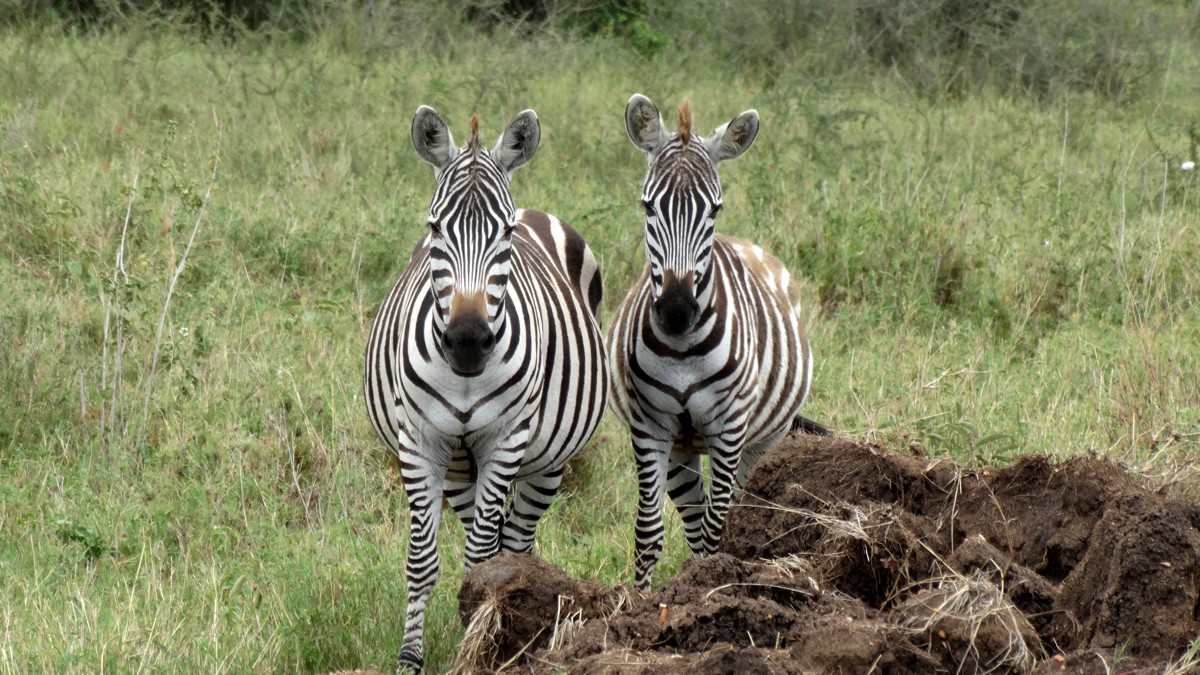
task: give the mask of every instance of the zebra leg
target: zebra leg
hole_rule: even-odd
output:
[[[468,569],[495,556],[499,551],[501,531],[507,497],[523,456],[523,450],[494,452],[487,462],[480,463],[475,491],[474,514],[471,526],[467,531],[465,554],[465,564]]]
[[[667,478],[667,492],[681,517],[687,541],[694,557],[701,557],[704,553],[702,530],[702,521],[708,502],[701,470],[700,454],[674,451],[670,456]]]
[[[703,553],[710,555],[715,553],[722,540],[724,523],[727,514],[738,487],[737,483],[739,466],[742,454],[737,447],[731,448],[717,445],[710,437],[710,490],[711,496],[702,520]]]
[[[396,669],[397,673],[419,674],[423,666],[424,624],[426,606],[437,580],[439,572],[439,559],[437,537],[442,508],[442,491],[445,468],[434,465],[428,459],[406,453],[400,455],[402,481],[408,498],[410,521],[409,547],[406,561],[407,593],[405,632]]]
[[[663,514],[667,461],[671,445],[670,441],[664,442],[653,440],[633,430],[633,443],[638,472],[639,492],[638,509],[635,530],[634,584],[640,590],[649,590],[653,569],[661,557],[664,537]]]
[[[528,554],[533,548],[537,523],[551,504],[562,481],[563,473],[561,468],[551,473],[516,481],[514,496],[504,520],[501,538],[501,550]]]
[[[476,480],[476,472],[473,459],[467,450],[460,449],[455,452],[446,474],[444,495],[466,531],[470,531],[473,524]]]
[[[746,482],[749,473],[762,457],[789,432],[790,427],[785,427],[764,440],[749,444],[743,449],[737,469],[735,491],[733,497],[737,498]]]

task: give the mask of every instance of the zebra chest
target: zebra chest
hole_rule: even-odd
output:
[[[757,371],[755,359],[735,358],[728,352],[685,357],[663,356],[639,346],[630,362],[632,378],[631,383],[638,397],[651,409],[677,416],[682,415],[698,422],[713,419],[734,400],[743,398],[753,389]]]
[[[401,378],[402,406],[410,424],[421,436],[445,439],[478,439],[503,434],[536,413],[534,379],[517,377],[506,368],[469,378],[462,377],[445,368],[431,367],[423,369],[416,365],[408,377]]]

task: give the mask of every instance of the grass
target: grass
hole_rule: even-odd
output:
[[[171,25],[133,23],[98,36],[29,27],[0,32],[0,83],[0,339],[0,671],[318,672],[338,668],[391,667],[403,629],[404,498],[362,410],[360,371],[369,321],[421,231],[433,177],[407,139],[412,112],[423,102],[439,109],[460,137],[473,111],[492,136],[521,108],[535,107],[543,124],[542,151],[513,181],[516,202],[558,213],[588,237],[605,271],[607,317],[640,271],[641,224],[636,201],[645,163],[621,128],[625,100],[640,90],[665,109],[689,95],[706,132],[749,106],[761,111],[763,131],[748,155],[722,168],[726,203],[718,228],[763,242],[789,264],[805,284],[817,375],[807,414],[851,435],[983,465],[1030,453],[1100,452],[1155,476],[1178,477],[1200,445],[1200,291],[1197,175],[1177,167],[1195,151],[1200,93],[1192,77],[1200,52],[1176,44],[1158,87],[1126,105],[1071,91],[1035,100],[987,92],[943,99],[913,89],[895,73],[865,70],[833,79],[784,62],[761,78],[694,51],[641,56],[618,41],[496,34],[487,41],[455,30],[397,35],[347,20],[302,43],[253,33],[235,42],[201,38]],[[611,416],[569,472],[561,495],[539,531],[538,552],[571,575],[613,584],[630,579],[634,485],[627,434]],[[462,633],[454,597],[461,575],[462,528],[443,523],[443,574],[427,621],[430,670],[449,669]],[[659,584],[676,572],[687,554],[680,526],[671,520]]]

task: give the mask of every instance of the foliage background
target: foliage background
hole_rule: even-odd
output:
[[[522,108],[535,107],[544,126],[541,152],[512,182],[517,203],[553,211],[582,230],[603,263],[607,317],[641,270],[641,228],[636,201],[645,161],[625,138],[621,111],[632,92],[646,93],[665,111],[689,96],[706,130],[753,106],[763,116],[763,132],[748,155],[722,168],[726,204],[718,228],[759,241],[783,258],[805,285],[818,372],[807,414],[853,437],[974,464],[1001,463],[1021,454],[1100,452],[1176,492],[1195,495],[1194,458],[1200,438],[1198,174],[1180,165],[1200,158],[1200,5],[1184,0],[807,1],[455,0],[451,2],[0,0],[0,165],[0,508],[0,671],[312,671],[390,665],[403,628],[404,501],[393,472],[362,412],[362,349],[373,313],[420,233],[433,178],[408,141],[410,115],[423,102],[440,110],[460,134],[474,111],[490,135]],[[625,431],[611,417],[577,461],[539,534],[538,553],[573,574],[611,584],[629,578],[635,484]],[[443,522],[443,574],[429,620],[431,670],[448,668],[460,632],[454,596],[461,573],[461,527]],[[686,547],[673,515],[660,583],[683,563]]]

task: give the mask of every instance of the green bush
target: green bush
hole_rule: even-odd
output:
[[[1185,2],[1125,3],[1114,0],[1084,0],[1068,3],[1045,0],[819,0],[797,3],[744,2],[735,11],[722,0],[700,0],[668,4],[660,30],[678,44],[700,45],[740,70],[769,80],[792,75],[787,70],[792,66],[813,77],[839,78],[859,69],[893,69],[918,90],[932,94],[960,94],[985,88],[1044,97],[1061,89],[1087,91],[1114,100],[1124,100],[1160,82],[1172,44],[1196,40],[1200,5]]]

